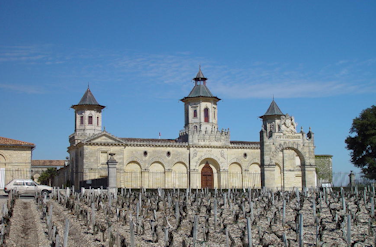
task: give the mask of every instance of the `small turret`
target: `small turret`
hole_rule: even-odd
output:
[[[77,105],[70,106],[75,110],[75,131],[70,137],[70,141],[71,145],[75,144],[84,139],[94,134],[100,133],[102,130],[102,114],[101,116],[102,110],[106,107],[99,104],[90,90],[89,86],[80,101]]]
[[[273,134],[274,133],[279,132],[281,131],[280,126],[280,122],[282,117],[285,116],[280,109],[273,98],[273,100],[270,105],[268,109],[264,115],[259,117],[263,120],[263,122],[262,129],[269,139]]]
[[[180,100],[185,103],[185,121],[184,130],[181,130],[179,140],[182,141],[191,143],[212,142],[225,143],[229,143],[229,133],[222,132],[218,130],[218,125],[217,102],[221,100],[212,94],[207,86],[207,78],[202,74],[201,66],[196,76],[193,80],[195,84],[189,95]]]

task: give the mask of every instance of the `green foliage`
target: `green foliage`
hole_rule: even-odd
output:
[[[366,178],[375,179],[376,177],[376,106],[372,106],[366,109],[361,112],[360,116],[354,119],[350,131],[351,135],[346,138],[345,142],[347,145],[347,149],[351,151],[351,162],[357,167],[361,168]]]
[[[56,168],[48,168],[47,170],[43,171],[39,178],[38,177],[38,182],[41,184],[49,185],[51,186],[53,178],[57,175],[57,171]]]

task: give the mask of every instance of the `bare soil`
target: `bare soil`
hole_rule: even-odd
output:
[[[25,200],[19,199],[15,201],[14,213],[10,221],[11,223],[9,237],[6,242],[6,246],[30,247],[43,246],[49,246],[49,241],[46,239],[42,224],[34,202],[33,200]]]

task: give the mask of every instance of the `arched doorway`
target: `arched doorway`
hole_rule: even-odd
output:
[[[228,175],[228,182],[229,188],[242,188],[243,186],[242,181],[243,183],[243,178],[242,169],[239,163],[234,163],[229,166]]]
[[[123,186],[127,188],[140,188],[142,183],[141,178],[141,168],[139,164],[135,162],[130,162],[125,166],[123,180]]]
[[[187,188],[188,186],[188,181],[187,168],[185,164],[178,162],[180,163],[176,163],[172,168],[172,187],[175,188]]]
[[[291,148],[284,148],[280,154],[280,160],[282,160],[282,166],[277,166],[280,164],[276,164],[276,173],[281,172],[281,178],[279,178],[283,188],[289,190],[295,188],[301,189],[304,185],[303,180],[302,163],[304,163],[304,159],[299,150]],[[276,183],[276,187],[280,185]],[[277,174],[276,177],[277,180]]]
[[[204,188],[208,188],[213,189],[214,187],[214,179],[213,170],[210,166],[208,161],[207,161],[201,171],[201,187]]]
[[[165,188],[165,170],[164,166],[160,163],[159,162],[155,162],[150,166],[149,171],[149,188]]]

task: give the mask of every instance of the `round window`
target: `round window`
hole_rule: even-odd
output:
[[[167,157],[170,157],[171,155],[170,151],[169,150],[166,154]]]
[[[148,153],[147,151],[144,151],[143,155],[145,156],[143,157],[147,157]]]
[[[244,153],[243,155],[244,159],[247,159],[247,153]]]

